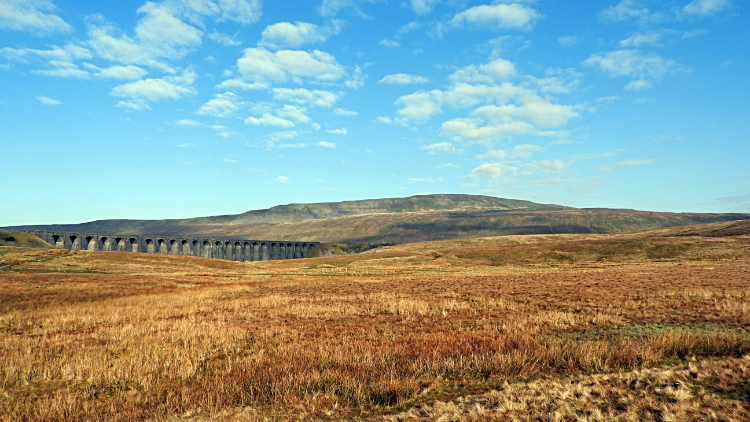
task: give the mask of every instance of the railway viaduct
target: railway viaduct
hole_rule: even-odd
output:
[[[93,251],[111,251],[182,255],[229,260],[241,262],[261,261],[305,258],[314,248],[318,246],[319,242],[274,241],[256,240],[243,240],[227,238],[205,238],[187,237],[103,234],[44,231],[29,231],[54,247],[73,250],[78,249]]]

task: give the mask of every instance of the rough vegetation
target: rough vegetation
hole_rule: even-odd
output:
[[[0,229],[0,246],[30,247],[33,248],[46,248],[50,246],[47,243],[41,239],[29,233],[5,230]]]
[[[649,231],[614,235],[547,235],[513,236],[386,246],[356,254],[300,260],[243,263],[169,255],[0,248],[3,261],[12,265],[0,270],[0,421],[167,420],[205,421],[320,420],[606,420],[748,420],[748,355],[750,351],[750,236],[715,237],[685,236]]]

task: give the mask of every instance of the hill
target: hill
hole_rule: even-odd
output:
[[[750,220],[737,220],[733,221],[723,222],[705,224],[675,227],[668,228],[649,231],[648,234],[655,236],[675,237],[688,236],[713,237],[724,237],[750,235]]]
[[[0,229],[0,246],[5,246],[39,248],[48,248],[49,246],[45,241],[29,233],[4,230]]]
[[[79,224],[16,226],[13,230],[52,230],[103,233],[157,234],[173,236],[197,236],[308,240],[343,243],[407,243],[431,240],[522,234],[583,233],[615,233],[636,230],[750,219],[750,214],[669,213],[614,209],[577,209],[569,207],[476,195],[419,195],[406,198],[395,198],[329,203],[282,205],[263,210],[253,210],[241,214],[183,219],[157,220],[102,220]]]

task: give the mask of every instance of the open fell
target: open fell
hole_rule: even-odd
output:
[[[61,224],[26,226],[15,226],[13,230],[43,230],[119,234],[217,237],[232,237],[250,239],[284,239],[333,243],[409,243],[433,240],[509,235],[569,233],[613,233],[654,228],[750,219],[750,214],[724,214],[672,213],[609,209],[578,209],[556,205],[475,195],[421,195],[413,197],[312,204],[290,204],[234,215],[166,220],[102,220],[79,224]]]
[[[0,272],[0,421],[105,420],[255,421],[312,419],[325,420],[494,420],[501,418],[524,420],[614,419],[629,420],[747,420],[750,416],[748,373],[750,346],[750,236],[682,236],[685,227],[668,233],[654,230],[637,233],[510,236],[420,243],[379,248],[361,254],[301,260],[243,263],[181,256],[115,253],[0,248],[1,259],[15,264]]]
[[[0,246],[30,247],[39,248],[46,248],[50,246],[47,243],[33,234],[22,232],[4,230],[0,229]]]

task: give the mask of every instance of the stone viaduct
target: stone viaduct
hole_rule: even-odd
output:
[[[81,249],[92,251],[111,251],[182,255],[229,260],[241,262],[261,261],[305,258],[320,242],[313,242],[243,240],[224,238],[217,239],[209,238],[132,235],[113,235],[89,233],[56,232],[51,231],[29,231],[56,248],[63,248],[72,250]]]

